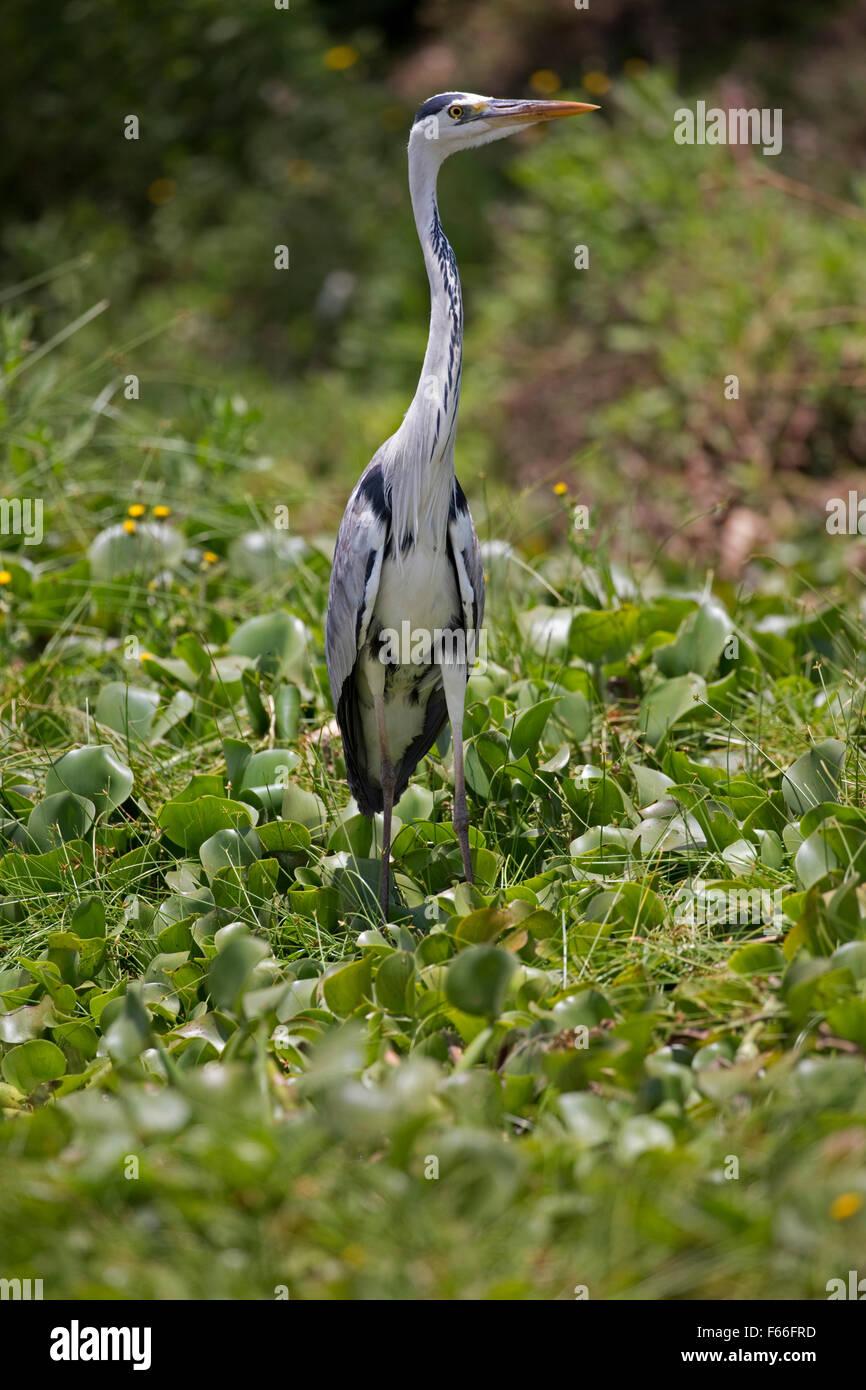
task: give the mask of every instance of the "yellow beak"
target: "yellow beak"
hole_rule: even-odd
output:
[[[543,100],[497,100],[490,102],[484,111],[479,113],[481,118],[500,120],[510,125],[529,124],[547,120],[568,117],[600,109],[597,105],[582,102]]]

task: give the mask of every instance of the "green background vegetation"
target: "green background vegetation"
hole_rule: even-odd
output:
[[[43,543],[0,535],[0,1163],[0,1275],[43,1278],[46,1297],[299,1298],[564,1298],[815,1297],[862,1260],[866,1155],[862,540],[827,534],[825,502],[858,486],[866,462],[863,65],[866,25],[863,4],[573,5],[326,3],[240,9],[216,0],[125,7],[72,0],[51,24],[31,4],[4,5],[3,253],[0,499],[42,499]],[[601,113],[452,160],[442,173],[440,207],[464,277],[468,335],[457,465],[487,550],[489,666],[470,683],[467,769],[478,885],[460,887],[446,738],[420,769],[398,810],[392,926],[378,921],[375,830],[348,805],[322,652],[330,547],[350,485],[409,402],[426,341],[427,289],[405,188],[405,131],[420,100],[446,89],[593,97]],[[674,145],[673,110],[693,100],[783,108],[784,154]]]

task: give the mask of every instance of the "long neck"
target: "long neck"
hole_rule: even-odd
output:
[[[436,196],[437,161],[431,157],[428,141],[422,148],[420,144],[410,149],[410,190],[414,215],[430,284],[431,312],[427,347],[417,390],[410,409],[419,424],[423,424],[432,462],[441,457],[452,461],[461,379],[463,327],[462,295],[455,256],[441,226]]]
[[[431,310],[427,347],[416,393],[397,433],[389,442],[387,470],[390,485],[394,531],[400,538],[416,533],[424,519],[437,533],[444,528],[454,475],[454,445],[461,380],[463,321],[462,297],[455,256],[440,223],[436,195],[436,180],[439,162],[423,137],[413,137],[409,152],[409,178],[412,206],[430,284]]]

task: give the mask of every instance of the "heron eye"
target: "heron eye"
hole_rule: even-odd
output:
[[[451,118],[458,120],[463,116],[463,110],[462,106],[456,104],[448,107],[448,113]]]

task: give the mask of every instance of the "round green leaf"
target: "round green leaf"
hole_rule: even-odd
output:
[[[89,830],[95,817],[96,809],[93,801],[70,792],[58,792],[46,797],[35,806],[28,820],[27,833],[40,851],[49,851],[59,844],[83,837]]]
[[[198,854],[203,844],[221,829],[236,829],[253,824],[253,814],[247,804],[216,796],[205,795],[191,801],[173,800],[166,803],[158,813],[157,822],[171,842],[182,848],[187,855]]]
[[[838,782],[845,757],[845,744],[835,739],[828,739],[816,745],[792,764],[782,778],[782,791],[787,806],[794,816],[802,816],[811,808],[821,803],[835,800]]]
[[[252,618],[241,624],[230,637],[228,647],[231,652],[259,661],[265,657],[275,669],[286,671],[302,663],[305,656],[309,634],[302,620],[282,608],[274,612]]]
[[[448,969],[445,985],[447,998],[452,1005],[465,1013],[493,1018],[501,1012],[512,975],[517,968],[517,961],[506,951],[493,946],[481,945],[470,947],[459,953]]]
[[[149,688],[130,686],[120,682],[109,682],[100,692],[94,711],[96,720],[131,740],[145,740],[150,733],[160,700],[158,692]]]
[[[109,581],[132,574],[152,575],[163,569],[171,569],[180,561],[184,548],[184,539],[180,533],[165,523],[138,521],[131,532],[124,523],[119,523],[104,530],[96,536],[88,551],[92,577],[98,581]]]
[[[46,795],[70,791],[93,802],[98,814],[104,814],[118,807],[130,795],[134,780],[131,770],[117,758],[112,749],[105,744],[74,749],[61,756],[50,768],[46,780]]]
[[[60,1048],[53,1043],[44,1039],[33,1039],[15,1047],[3,1058],[2,1073],[5,1080],[24,1094],[29,1094],[41,1084],[60,1078],[66,1071],[66,1059]]]

